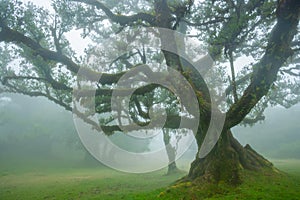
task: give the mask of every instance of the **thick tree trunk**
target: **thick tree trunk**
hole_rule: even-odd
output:
[[[213,182],[224,182],[235,185],[242,182],[241,175],[242,170],[252,170],[259,171],[262,169],[266,169],[275,170],[272,164],[267,160],[256,152],[248,145],[244,147],[235,139],[230,131],[223,131],[223,132],[218,142],[214,148],[206,157],[201,159],[197,157],[196,158],[191,165],[191,167],[187,179],[191,180],[202,179],[206,181]]]

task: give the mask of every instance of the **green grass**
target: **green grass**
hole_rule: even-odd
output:
[[[16,170],[10,171],[6,169],[0,172],[0,199],[3,200],[17,199],[24,200],[28,199],[32,200],[37,199],[61,199],[65,200],[72,199],[95,199],[104,200],[108,199],[115,200],[121,199],[130,200],[155,199],[172,199],[176,200],[185,199],[205,199],[209,200],[216,199],[233,199],[267,199],[283,199],[292,200],[300,199],[300,161],[296,160],[277,160],[273,161],[278,168],[288,173],[275,175],[267,173],[259,176],[250,172],[244,173],[244,183],[237,187],[230,187],[224,184],[215,185],[201,184],[194,185],[190,183],[186,183],[173,186],[168,186],[184,174],[178,174],[170,176],[164,176],[165,170],[152,173],[144,174],[129,174],[119,172],[105,168],[78,168],[48,169],[20,170]]]
[[[119,199],[128,199],[127,196],[133,193],[138,193],[141,191],[150,191],[158,188],[165,187],[183,175],[164,176],[164,171],[146,174],[127,174],[104,168],[96,169],[86,168],[88,169],[70,169],[48,170],[43,170],[31,172],[18,172],[15,174],[11,174],[8,172],[2,173],[0,177],[0,200],[13,199],[18,199],[22,200],[29,199],[97,199],[110,199],[114,200]]]
[[[158,198],[164,200],[168,199],[185,200],[238,200],[236,199],[246,200],[300,200],[300,160],[272,160],[276,167],[283,171],[284,173],[275,174],[266,171],[261,174],[250,172],[245,172],[243,175],[243,184],[237,187],[231,187],[223,183],[217,185],[198,182],[198,184],[184,183],[169,187],[164,190],[158,190],[150,194],[140,195],[139,199],[146,199],[146,196],[151,197],[150,199],[155,199],[155,195],[159,192]]]
[[[221,183],[217,185],[209,184],[198,185],[194,185],[190,183],[180,184],[176,186],[173,186],[164,191],[160,192],[160,199],[182,199],[189,200],[187,199],[195,200],[193,199],[226,200],[231,200],[242,199],[246,200],[251,199],[260,200],[280,200],[295,200],[300,199],[300,178],[296,179],[292,177],[281,175],[274,175],[266,174],[258,176],[253,173],[248,172],[244,174],[245,182],[241,185],[237,187],[230,187],[227,185]]]

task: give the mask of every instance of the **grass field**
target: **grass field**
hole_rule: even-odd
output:
[[[246,200],[300,200],[300,160],[272,160],[276,167],[284,172],[279,174],[274,174],[266,171],[258,176],[257,174],[250,172],[243,173],[243,184],[237,187],[230,187],[227,185],[221,183],[218,185],[211,185],[198,183],[197,185],[187,183],[171,187],[159,194],[160,199],[189,199],[194,200],[198,199],[217,200],[238,200],[236,199]]]
[[[129,200],[140,199],[221,199],[282,199],[293,200],[300,199],[300,160],[273,160],[274,165],[288,174],[269,175],[267,173],[261,176],[250,173],[245,173],[244,177],[246,181],[240,186],[236,188],[231,188],[222,184],[217,185],[201,185],[201,182],[196,186],[188,183],[182,184],[175,187],[169,185],[185,174],[183,173],[170,176],[165,176],[165,170],[152,173],[144,174],[128,174],[119,172],[105,168],[68,168],[54,169],[46,168],[40,169],[36,168],[31,170],[16,170],[17,168],[11,171],[3,169],[0,173],[0,200],[21,199],[61,199],[65,200],[72,199],[96,199],[103,200],[110,199],[112,200],[125,199]]]
[[[146,174],[128,174],[119,172],[105,168],[92,168],[78,169],[62,169],[56,170],[52,169],[44,170],[37,170],[30,172],[15,171],[14,174],[7,172],[2,173],[0,177],[0,200],[13,199],[27,200],[36,199],[107,199],[131,199],[127,195],[150,191],[167,186],[182,175],[165,176],[163,171]]]

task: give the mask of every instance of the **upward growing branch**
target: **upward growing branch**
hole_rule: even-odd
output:
[[[271,34],[266,51],[259,63],[254,66],[254,70],[252,76],[251,82],[238,102],[232,105],[227,114],[225,125],[226,128],[230,128],[240,123],[251,110],[260,100],[263,96],[267,94],[271,86],[274,82],[276,80],[279,69],[283,66],[284,62],[286,62],[287,58],[291,56],[293,52],[291,49],[291,43],[294,37],[297,32],[297,28],[299,21],[300,5],[300,1],[296,0],[284,0],[279,3],[277,11],[277,23],[272,30]]]
[[[233,94],[235,104],[238,101],[237,88],[235,74],[234,61],[233,56],[233,52],[230,50],[228,54],[230,63],[231,73],[231,83],[233,90]]]

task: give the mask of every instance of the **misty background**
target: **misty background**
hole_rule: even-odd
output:
[[[60,107],[44,98],[28,97],[23,95],[11,94],[2,94],[0,97],[0,168],[9,170],[16,169],[20,166],[24,169],[54,168],[103,167],[103,165],[94,159],[85,149],[81,143],[76,131],[71,113],[66,111]],[[251,127],[238,126],[233,129],[233,133],[243,145],[249,144],[256,150],[264,156],[270,159],[300,159],[300,125],[299,121],[300,117],[300,106],[299,104],[289,109],[281,107],[274,107],[266,110],[266,120]],[[121,147],[134,152],[143,152],[148,150],[160,141],[152,141],[146,140],[142,145],[136,146],[128,138],[121,134],[118,134],[110,138]],[[186,168],[193,159],[195,155],[197,146],[194,143],[190,148],[178,162],[178,168]]]

